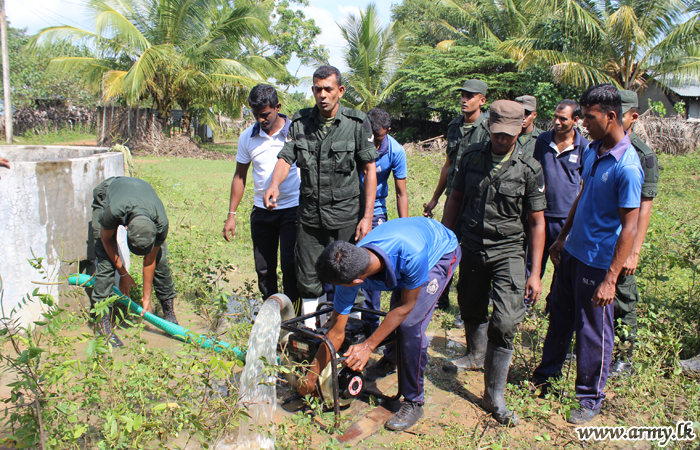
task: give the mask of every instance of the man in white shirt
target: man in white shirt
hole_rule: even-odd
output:
[[[232,183],[228,216],[223,229],[223,237],[230,242],[230,237],[235,237],[236,213],[245,189],[247,173],[252,162],[253,169],[254,194],[254,205],[250,218],[251,233],[253,242],[255,267],[258,277],[258,286],[264,299],[278,292],[277,271],[277,250],[279,244],[284,293],[292,300],[298,315],[300,311],[300,299],[295,272],[294,251],[297,230],[296,226],[300,179],[294,164],[286,178],[280,185],[276,209],[270,211],[263,206],[263,193],[268,189],[273,171],[278,159],[278,154],[284,145],[291,122],[287,117],[279,112],[281,107],[276,90],[271,85],[259,84],[252,89],[248,98],[256,123],[244,131],[239,138],[236,170]]]

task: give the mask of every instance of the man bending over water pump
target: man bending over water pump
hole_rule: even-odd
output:
[[[425,333],[439,297],[460,261],[461,251],[454,233],[435,220],[424,218],[402,218],[389,221],[371,231],[357,246],[344,241],[333,242],[325,248],[315,264],[321,282],[337,285],[331,322],[327,336],[337,350],[344,340],[347,320],[360,288],[375,291],[391,291],[391,309],[374,333],[364,342],[351,346],[345,354],[345,365],[358,373],[364,369],[372,353],[393,331],[398,333],[397,345],[388,345],[384,357],[368,371],[368,378],[386,375],[397,368],[397,351],[401,352],[399,383],[404,400],[400,410],[384,424],[389,430],[402,431],[414,425],[423,414],[424,392],[423,384],[427,358],[428,340]],[[319,374],[331,359],[328,349],[323,345],[317,353],[311,370],[301,381],[298,391],[303,395],[313,392]]]
[[[96,303],[104,300],[113,295],[112,290],[115,280],[115,270],[120,274],[119,288],[123,294],[128,295],[131,287],[135,282],[126,270],[119,254],[116,239],[118,225],[126,226],[128,247],[131,252],[144,257],[143,266],[143,293],[142,302],[144,311],[152,312],[151,303],[151,291],[153,287],[163,309],[164,319],[177,324],[174,308],[175,289],[167,259],[167,247],[165,242],[169,224],[163,204],[150,184],[137,178],[123,177],[112,177],[102,182],[93,190],[92,219],[92,228],[95,241],[96,264],[94,288],[92,302]],[[112,333],[110,313],[103,316],[97,327],[99,333],[109,336],[109,342],[115,347],[123,347],[122,341]]]

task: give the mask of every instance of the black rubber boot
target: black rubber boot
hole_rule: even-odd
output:
[[[513,350],[497,347],[489,342],[486,351],[484,367],[484,384],[485,382],[484,395],[481,404],[482,408],[492,413],[493,418],[502,424],[516,426],[519,422],[519,418],[516,413],[507,409],[504,395],[510,364],[512,358]]]
[[[635,341],[634,337],[619,346],[624,347],[618,351],[613,362],[612,363],[609,370],[609,378],[613,378],[617,377],[624,378],[634,375],[635,371],[633,366],[632,357]]]
[[[680,365],[684,374],[692,376],[700,376],[700,355],[696,355],[696,356],[690,359],[680,361]]]
[[[447,372],[457,372],[461,370],[478,370],[484,368],[484,359],[486,351],[487,341],[488,322],[479,325],[469,324],[465,324],[465,332],[467,347],[467,351],[464,357],[454,360],[443,363],[443,370]]]
[[[123,347],[124,344],[122,342],[112,331],[111,317],[112,313],[112,309],[110,307],[110,312],[104,315],[101,319],[96,326],[96,331],[101,335],[107,336],[107,340],[113,347],[118,348]]]
[[[178,323],[174,310],[174,298],[169,298],[171,299],[160,300],[161,305],[163,310],[163,318],[168,321],[177,325]]]

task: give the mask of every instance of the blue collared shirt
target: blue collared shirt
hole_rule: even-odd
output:
[[[573,203],[580,192],[581,180],[582,155],[589,142],[576,131],[573,146],[558,153],[551,145],[554,139],[555,130],[550,130],[539,135],[535,145],[534,156],[542,167],[545,179],[545,193],[547,206],[544,213],[546,217],[557,218],[566,218]]]
[[[603,142],[593,141],[583,153],[583,188],[573,223],[565,248],[573,256],[587,265],[601,269],[607,270],[611,264],[616,243],[621,230],[620,208],[639,208],[641,200],[641,188],[644,176],[638,156],[627,135],[613,148],[599,157],[598,150]]]
[[[390,291],[402,289],[415,289],[429,281],[429,272],[444,255],[455,250],[459,244],[454,233],[435,220],[421,217],[393,219],[374,229],[358,243],[359,247],[366,248],[372,251],[381,259],[385,266],[384,272],[368,277],[361,285],[353,287],[337,286],[334,299],[334,310],[341,314],[349,314],[360,288],[371,291]]]
[[[374,211],[374,215],[387,215],[386,199],[388,195],[389,189],[388,182],[390,174],[393,173],[394,179],[407,179],[407,163],[405,151],[401,145],[392,137],[387,135],[378,149],[379,157],[375,160],[376,166],[377,188]],[[364,183],[364,175],[361,175],[362,183]]]

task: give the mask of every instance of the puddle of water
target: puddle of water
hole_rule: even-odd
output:
[[[427,335],[430,347],[441,350],[445,348],[459,350],[466,348],[464,344],[448,338],[447,343],[445,343],[445,337],[437,335]]]
[[[216,450],[274,450],[275,430],[273,419],[276,406],[276,378],[274,374],[267,374],[263,372],[264,364],[261,358],[265,359],[269,364],[276,364],[277,359],[276,350],[280,332],[281,318],[279,304],[275,299],[265,301],[257,316],[256,321],[250,334],[246,359],[246,364],[241,375],[239,389],[239,401],[241,405],[245,406],[250,417],[247,421],[243,418],[237,437],[228,436],[214,446]]]

